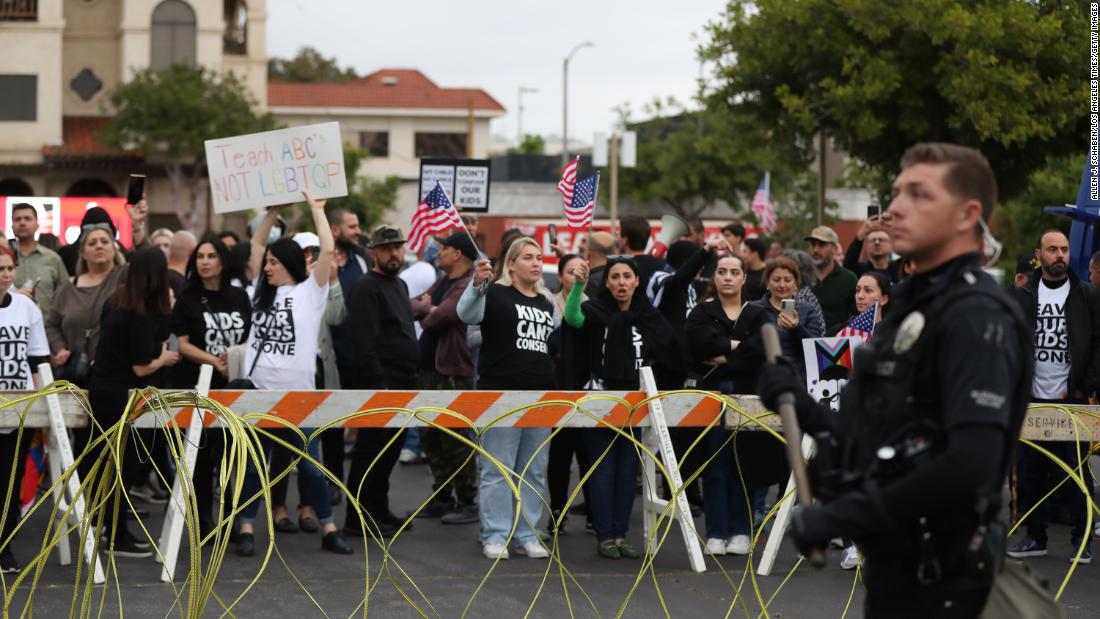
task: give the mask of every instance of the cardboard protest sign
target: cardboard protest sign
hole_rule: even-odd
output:
[[[339,123],[332,122],[205,141],[206,157],[215,213],[222,213],[299,202],[304,191],[312,198],[327,198],[344,196],[348,194]]]
[[[839,410],[839,395],[849,377],[853,364],[854,350],[864,342],[860,337],[807,338],[802,340],[805,364],[807,390],[820,403],[828,406],[834,411]]]

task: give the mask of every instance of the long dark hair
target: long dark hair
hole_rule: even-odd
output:
[[[167,260],[162,250],[154,247],[133,252],[124,276],[115,293],[113,301],[114,308],[118,310],[128,310],[141,316],[147,312],[168,315],[171,311],[168,282],[168,271]]]
[[[256,309],[263,310],[269,309],[274,302],[277,289],[268,282],[262,271],[268,256],[272,256],[284,266],[295,283],[302,283],[308,276],[304,251],[292,238],[282,238],[270,244],[267,248],[260,264],[261,273],[255,274],[258,282],[254,293],[253,304]]]
[[[186,282],[182,292],[199,291],[203,290],[203,282],[197,271],[196,265],[198,251],[205,244],[210,244],[217,255],[221,265],[221,272],[219,278],[219,290],[225,291],[230,285],[231,277],[231,257],[230,250],[218,236],[207,235],[197,244],[186,265]]]

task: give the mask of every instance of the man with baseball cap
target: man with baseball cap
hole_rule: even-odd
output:
[[[467,339],[467,325],[458,319],[457,304],[473,273],[472,266],[479,253],[466,232],[456,232],[447,238],[438,240],[441,247],[438,260],[439,267],[444,273],[426,293],[413,301],[414,315],[420,318],[423,331],[419,340],[421,386],[427,389],[450,390],[472,390],[474,381],[474,361]],[[470,456],[470,447],[439,429],[425,428],[421,431],[420,443],[434,479],[432,489],[440,492],[417,516],[425,518],[440,518],[443,524],[468,524],[478,522],[476,462]],[[456,429],[459,434],[472,438],[467,429]]]
[[[374,268],[355,284],[348,299],[348,323],[358,355],[358,366],[353,375],[354,384],[343,386],[352,389],[415,389],[419,387],[417,378],[419,351],[413,326],[414,318],[407,286],[398,274],[404,263],[405,236],[399,228],[381,224],[371,234],[370,252]],[[392,438],[403,430],[395,428],[360,428],[351,458],[347,487],[353,491],[369,527],[375,528],[382,537],[392,535],[404,520],[391,512],[388,501],[389,477],[399,458],[403,437]],[[350,505],[343,532],[350,536],[366,535]]]
[[[815,262],[819,281],[812,291],[817,298],[822,309],[827,328],[840,324],[856,313],[855,300],[855,292],[857,281],[855,274],[837,264],[836,257],[839,241],[837,234],[827,226],[818,226],[804,239],[810,244],[810,253]]]

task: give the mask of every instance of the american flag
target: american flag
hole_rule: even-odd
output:
[[[878,305],[876,303],[848,322],[846,326],[836,335],[839,337],[859,337],[865,342],[869,340],[873,333],[875,325],[875,318]]]
[[[579,154],[576,158],[568,162],[564,167],[562,171],[562,177],[558,185],[558,190],[561,194],[563,198],[563,206],[568,210],[572,204],[578,164],[580,157]]]
[[[566,219],[570,230],[586,229],[590,226],[593,217],[599,178],[598,174],[584,178],[576,183],[572,201],[566,208]]]
[[[770,233],[774,232],[776,227],[776,221],[774,203],[770,196],[770,172],[765,172],[765,175],[754,196],[751,206],[752,211],[757,215],[765,232]]]
[[[464,225],[456,210],[441,184],[437,182],[435,187],[430,191],[418,205],[412,219],[409,237],[407,243],[408,248],[415,252],[419,252],[430,235],[442,233],[455,228],[464,229]]]

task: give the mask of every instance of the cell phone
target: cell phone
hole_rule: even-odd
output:
[[[131,205],[135,205],[143,199],[144,195],[144,187],[146,175],[141,174],[131,174],[129,177],[129,184],[127,194],[127,204]]]
[[[179,338],[175,334],[171,334],[167,340],[168,350],[172,352],[178,352],[179,348]]]
[[[796,313],[796,305],[794,299],[783,299],[781,302],[781,309],[782,313],[790,317],[795,317]]]
[[[867,219],[872,219],[880,217],[880,205],[868,205],[867,208]]]
[[[551,245],[557,245],[558,241],[556,224],[552,223],[548,225],[549,240]]]

